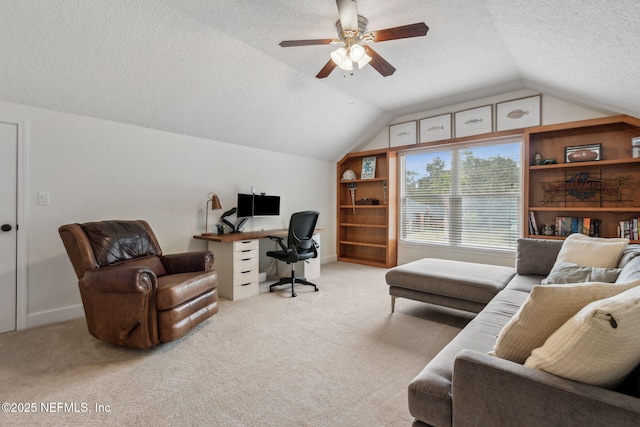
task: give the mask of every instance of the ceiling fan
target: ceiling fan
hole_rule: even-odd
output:
[[[338,67],[346,71],[353,71],[353,63],[358,64],[359,69],[369,64],[384,77],[392,75],[396,70],[393,66],[367,45],[361,45],[362,42],[379,42],[398,39],[426,36],[429,27],[423,22],[371,32],[367,32],[368,20],[357,13],[357,0],[336,0],[339,16],[339,20],[335,23],[339,39],[286,40],[280,43],[280,47],[292,47],[314,45],[338,44],[342,46],[331,53],[331,58],[315,77],[320,79],[328,77],[333,70]]]

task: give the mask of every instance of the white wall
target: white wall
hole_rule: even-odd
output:
[[[324,229],[321,252],[322,262],[335,261],[335,163],[245,147],[227,143],[180,135],[108,121],[0,102],[0,115],[26,121],[26,181],[24,198],[27,224],[20,224],[20,233],[26,233],[26,253],[27,275],[26,282],[27,328],[83,315],[76,278],[57,231],[59,226],[68,223],[113,219],[145,219],[151,224],[165,253],[206,249],[206,242],[195,240],[191,237],[204,231],[206,194],[215,191],[219,196],[224,209],[210,213],[209,224],[216,224],[222,212],[236,205],[236,193],[253,191],[281,195],[281,217],[256,219],[245,227],[259,229],[281,228],[288,225],[288,217],[295,211],[313,209],[320,211],[318,226]],[[37,192],[50,192],[50,206],[38,206]]]
[[[401,243],[398,235],[398,264],[403,264],[415,260],[427,257],[440,258],[500,265],[514,265],[515,255],[513,251],[484,251],[438,246],[431,246]],[[605,116],[606,114],[566,102],[543,93],[541,100],[542,110],[541,121],[543,125],[596,118]],[[529,96],[535,95],[539,93],[529,90],[521,90],[454,105],[403,116],[395,118],[390,124],[394,124],[444,114]],[[389,146],[389,132],[388,126],[370,141],[363,150],[385,148]]]

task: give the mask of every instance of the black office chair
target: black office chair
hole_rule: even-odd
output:
[[[267,236],[272,240],[277,241],[282,250],[268,251],[267,256],[272,257],[291,265],[291,277],[285,277],[270,286],[270,292],[274,292],[274,287],[290,283],[291,287],[292,297],[297,297],[294,288],[295,284],[301,284],[313,286],[315,291],[318,291],[317,286],[304,278],[295,276],[295,263],[302,260],[306,260],[318,257],[317,247],[317,243],[312,239],[319,214],[317,211],[304,211],[292,214],[290,221],[288,237],[288,246],[284,245],[282,237],[272,236]]]

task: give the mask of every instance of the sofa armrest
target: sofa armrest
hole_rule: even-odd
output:
[[[168,274],[175,274],[202,271],[209,271],[213,269],[214,261],[214,254],[210,251],[196,251],[192,252],[180,253],[160,256],[161,260]]]
[[[453,379],[453,426],[509,425],[528,426],[550,425],[559,426],[583,426],[587,425],[618,426],[636,426],[640,418],[640,399],[613,391],[565,379],[509,361],[470,350],[463,350],[457,354],[454,364]]]
[[[79,281],[80,285],[95,291],[103,293],[148,293],[156,288],[157,280],[156,275],[148,268],[137,266],[116,266],[98,269],[88,270]]]

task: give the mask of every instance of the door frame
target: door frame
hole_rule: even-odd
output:
[[[17,217],[17,221],[16,240],[17,238],[16,259],[16,331],[26,329],[27,324],[27,229],[28,231],[26,204],[27,162],[26,153],[28,120],[0,114],[0,122],[17,126]]]

